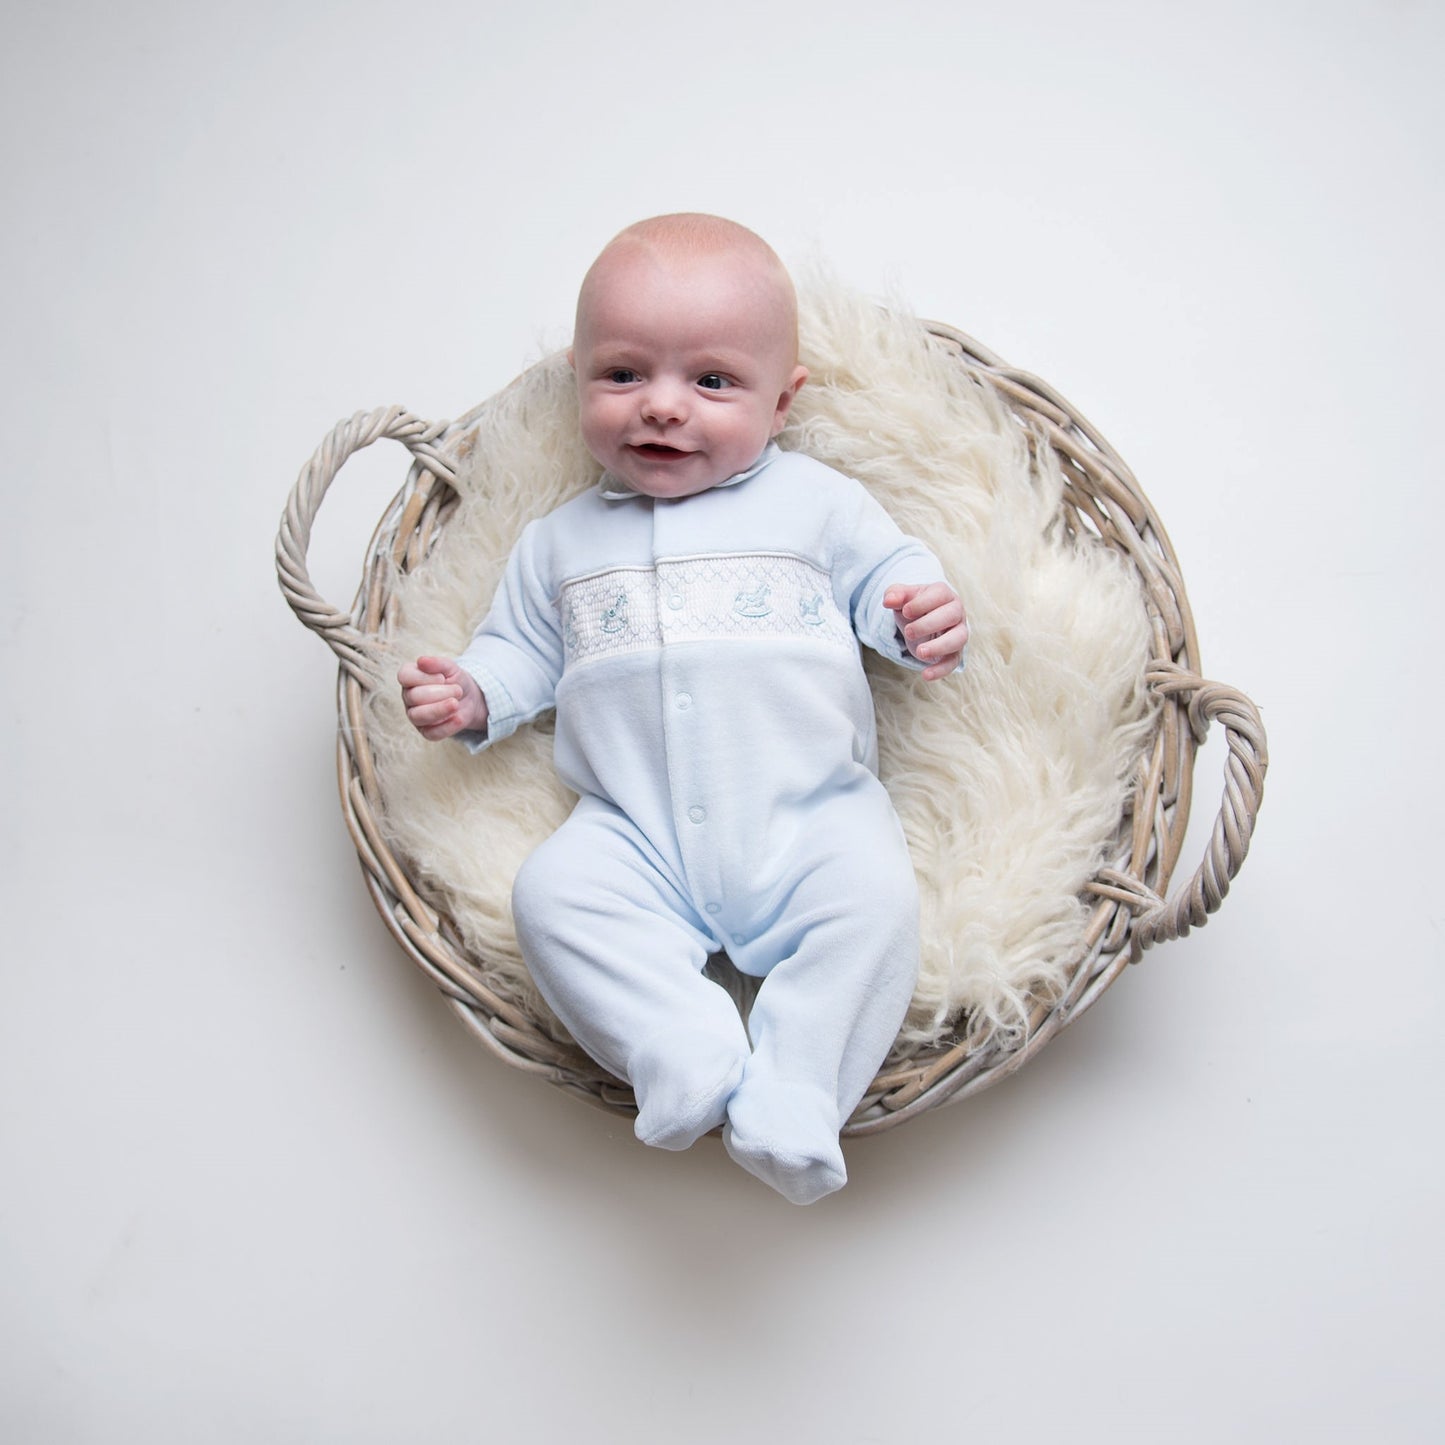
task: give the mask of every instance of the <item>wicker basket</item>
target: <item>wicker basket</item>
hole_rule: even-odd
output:
[[[1248,850],[1268,759],[1259,711],[1245,695],[1200,676],[1194,626],[1173,550],[1151,506],[1122,460],[1094,429],[1046,384],[1008,367],[978,343],[947,326],[928,327],[977,383],[996,392],[1037,445],[1053,448],[1065,476],[1064,521],[1074,531],[1091,533],[1128,557],[1146,592],[1154,639],[1146,680],[1161,700],[1158,725],[1139,755],[1133,800],[1120,822],[1109,866],[1100,869],[1086,889],[1091,909],[1084,948],[1061,995],[1039,1000],[1023,1037],[968,1027],[878,1077],[843,1132],[850,1135],[876,1132],[930,1108],[981,1090],[1022,1065],[1095,1002],[1125,967],[1156,942],[1185,935],[1219,907]],[[373,900],[396,940],[497,1056],[607,1109],[635,1114],[632,1091],[574,1048],[559,1045],[538,1020],[488,988],[445,910],[387,845],[377,821],[384,806],[368,743],[364,693],[395,683],[378,668],[378,646],[392,622],[391,578],[420,564],[447,523],[458,499],[450,457],[479,414],[431,425],[396,407],[358,414],[334,427],[303,470],[291,494],[276,544],[282,590],[301,621],[325,640],[340,660],[338,766],[341,803]],[[305,564],[311,529],[324,495],[347,457],[385,436],[403,443],[414,457],[409,475],[377,526],[354,607],[346,613],[327,604],[313,589]],[[1187,827],[1195,749],[1215,719],[1225,727],[1228,745],[1225,788],[1206,856],[1185,887],[1164,900]]]

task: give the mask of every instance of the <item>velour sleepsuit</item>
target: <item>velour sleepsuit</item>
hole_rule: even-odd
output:
[[[477,680],[490,710],[486,735],[462,735],[476,750],[555,705],[557,773],[581,798],[567,822],[524,863],[512,903],[523,955],[542,994],[588,1053],[635,1087],[640,1139],[682,1149],[718,1123],[737,1161],[799,1203],[827,1193],[846,1179],[837,1136],[895,1038],[915,984],[918,959],[916,883],[900,824],[876,773],[876,722],[857,640],[906,666],[916,667],[882,598],[889,584],[941,581],[942,567],[925,547],[905,536],[859,483],[810,458],[769,446],[754,466],[714,489],[673,501],[639,495],[611,477],[525,528],[489,612],[458,662]],[[745,1028],[728,994],[700,971],[717,949],[762,983]]]

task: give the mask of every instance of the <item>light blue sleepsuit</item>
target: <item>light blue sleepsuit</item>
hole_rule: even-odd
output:
[[[838,1134],[895,1039],[917,978],[917,886],[900,825],[876,773],[876,724],[857,639],[914,668],[882,595],[890,584],[937,582],[944,574],[930,551],[903,534],[860,484],[810,458],[769,446],[756,465],[712,490],[672,502],[634,494],[611,478],[525,528],[489,612],[459,662],[478,681],[489,707],[488,733],[462,737],[475,750],[555,705],[557,773],[581,798],[567,822],[524,863],[512,900],[523,956],[542,994],[588,1053],[636,1089],[639,1138],[680,1149],[720,1123],[734,1159],[797,1202],[810,1202],[846,1180]],[[729,996],[701,970],[719,948],[762,983],[745,1028]]]

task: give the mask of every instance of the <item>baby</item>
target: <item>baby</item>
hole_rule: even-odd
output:
[[[869,1086],[903,1022],[918,970],[917,886],[900,824],[876,773],[875,717],[857,641],[936,680],[958,667],[968,632],[961,603],[928,549],[903,534],[858,482],[774,443],[808,371],[798,364],[796,296],[777,255],[750,230],[711,215],[662,215],[623,230],[593,263],[580,288],[572,352],[584,444],[605,470],[599,485],[525,528],[489,612],[460,658],[423,657],[398,673],[408,718],[424,737],[488,747],[549,708],[556,708],[555,767],[580,800],[567,822],[523,864],[511,898],[522,953],[541,993],[588,1054],[634,1087],[642,1142],[680,1150],[719,1125],[732,1159],[796,1203],[810,1203],[846,1182],[839,1130]],[[709,955],[724,948],[740,971],[762,980],[745,1027],[728,993],[702,972]]]

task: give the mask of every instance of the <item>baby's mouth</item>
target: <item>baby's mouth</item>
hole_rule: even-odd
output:
[[[692,454],[688,451],[658,443],[633,444],[629,449],[639,455],[650,459],[663,460],[670,460],[683,458]]]

